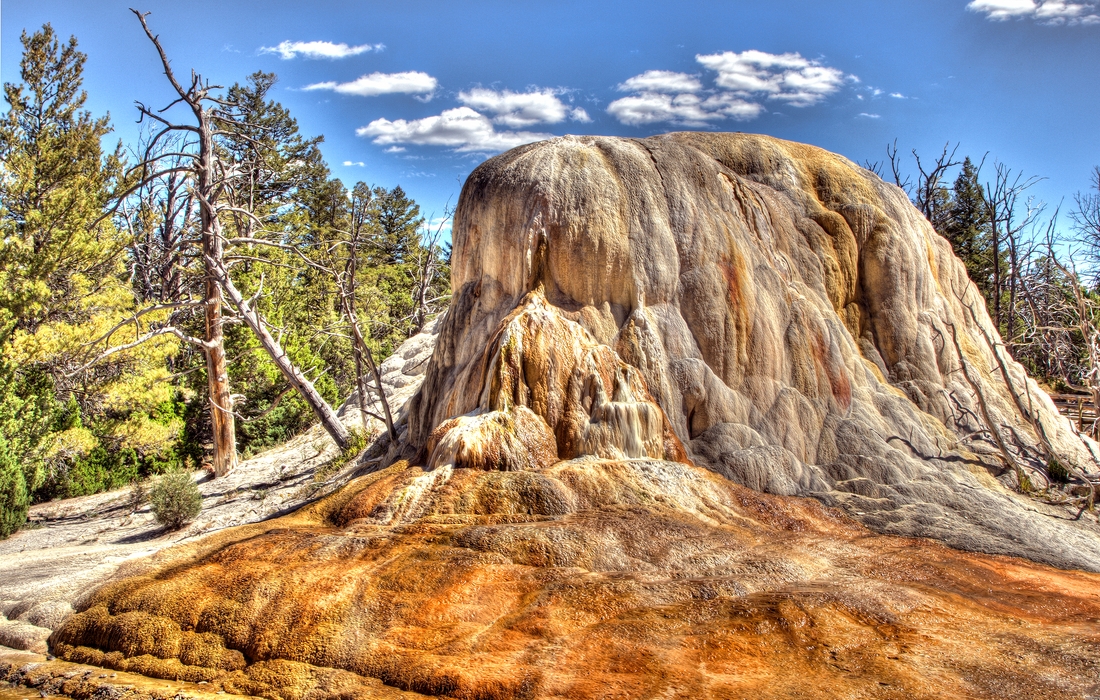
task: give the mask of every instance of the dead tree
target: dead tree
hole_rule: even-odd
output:
[[[335,285],[340,306],[341,315],[346,323],[354,361],[357,403],[365,428],[368,417],[384,422],[390,440],[395,443],[398,439],[391,409],[381,381],[381,373],[366,339],[358,314],[357,287],[363,249],[369,246],[367,238],[369,194],[363,197],[353,192],[347,229],[333,227],[332,232],[339,238],[320,241],[307,255],[297,248],[269,241],[256,241],[262,245],[279,247],[293,252],[307,265],[331,279]],[[374,411],[369,403],[371,388],[380,409]]]
[[[163,127],[152,139],[150,147],[154,146],[160,138],[176,132],[190,133],[197,141],[197,153],[188,154],[191,172],[194,176],[193,193],[199,204],[200,224],[200,243],[204,260],[221,261],[224,254],[220,223],[214,207],[221,189],[215,145],[216,121],[209,105],[217,105],[209,91],[220,87],[204,83],[199,75],[192,72],[190,85],[185,89],[177,80],[164,50],[146,22],[147,14],[132,10],[139,20],[147,36],[156,48],[166,76],[178,96],[168,108],[156,112],[139,102],[137,106],[143,119],[149,118]],[[205,332],[201,346],[205,354],[214,448],[213,465],[215,476],[225,475],[237,465],[233,401],[229,386],[224,340],[222,309],[222,288],[209,267],[203,280],[203,304],[205,320]],[[175,124],[160,115],[169,108],[181,103],[189,107],[196,121],[195,125]]]
[[[385,423],[390,441],[396,443],[397,436],[390,407],[381,382],[381,374],[364,337],[357,313],[357,281],[366,219],[365,202],[353,195],[353,206],[350,223],[343,274],[339,274],[335,268],[329,268],[328,273],[335,281],[340,295],[341,307],[351,332],[359,409],[364,422],[368,416],[380,419]],[[364,365],[368,368],[375,385],[376,397],[382,408],[382,416],[367,408],[367,384],[365,380]]]
[[[210,274],[224,290],[229,300],[258,339],[264,349],[290,384],[310,407],[334,441],[341,450],[347,450],[351,443],[348,432],[331,407],[317,391],[313,385],[291,361],[279,342],[270,334],[262,317],[243,296],[234,284],[223,264],[210,256],[206,256],[205,261]]]
[[[236,465],[233,401],[229,389],[223,338],[223,291],[287,380],[299,393],[321,421],[322,425],[341,449],[347,449],[350,444],[348,433],[332,409],[287,356],[279,344],[267,331],[263,319],[233,284],[225,264],[226,237],[223,232],[220,216],[223,210],[245,215],[250,219],[256,218],[249,211],[222,204],[222,199],[236,174],[231,164],[220,159],[216,147],[216,138],[239,136],[236,132],[225,128],[235,124],[227,102],[211,94],[211,90],[220,88],[203,81],[199,75],[192,72],[191,83],[186,89],[178,82],[157,36],[152,33],[146,21],[147,14],[132,9],[158,53],[166,76],[179,97],[166,108],[155,112],[143,104],[137,104],[141,115],[158,123],[161,129],[151,140],[150,149],[163,137],[174,132],[190,133],[196,142],[196,152],[184,153],[190,162],[188,171],[193,180],[192,192],[199,205],[201,258],[204,264],[203,297],[206,333],[201,343],[206,355],[215,449],[214,462],[215,476],[224,475]],[[176,124],[160,115],[175,104],[185,104],[195,117],[195,124]],[[248,236],[246,242],[256,242]]]
[[[416,248],[413,294],[414,326],[418,333],[422,329],[429,316],[438,312],[440,303],[449,298],[449,294],[434,295],[434,287],[440,273],[440,254],[442,248],[440,242],[443,228],[453,217],[453,209],[445,208],[443,217],[433,230],[426,230],[426,240],[421,240]]]
[[[1006,335],[1011,340],[1015,333],[1016,318],[1015,313],[1017,296],[1019,292],[1018,273],[1020,268],[1021,234],[1034,223],[1042,211],[1043,205],[1030,198],[1024,203],[1024,212],[1019,211],[1020,199],[1023,193],[1043,179],[1036,176],[1024,177],[1022,173],[1015,173],[1002,163],[996,162],[994,166],[994,178],[992,183],[987,183],[984,188],[985,206],[990,226],[990,262],[993,273],[993,316],[996,327],[1002,329],[1002,299],[1005,283],[1002,257],[1006,252],[1008,256],[1008,297]]]
[[[950,331],[950,337],[960,364],[960,369],[964,378],[971,389],[977,401],[981,416],[981,421],[985,424],[985,428],[992,438],[1006,465],[1013,470],[1017,477],[1021,491],[1026,483],[1024,471],[1012,454],[989,407],[979,381],[972,376],[970,366],[967,361],[959,340],[956,325],[944,323]]]
[[[953,149],[948,141],[940,155],[932,162],[927,171],[916,149],[912,151],[919,173],[918,181],[914,189],[914,203],[936,230],[942,232],[946,223],[944,219],[946,212],[945,202],[946,188],[943,183],[947,171],[961,163],[953,159],[960,145],[956,144]],[[895,166],[895,178],[900,177]],[[892,155],[891,159],[892,165],[895,159]],[[896,145],[893,153],[896,157]]]
[[[892,143],[888,143],[886,147],[886,153],[891,172],[890,173],[894,184],[901,189],[908,195],[911,195],[912,185],[909,176],[902,177],[901,171],[900,160],[898,153],[897,138]],[[886,179],[886,174],[884,170],[884,163],[881,161],[873,161],[865,160],[863,164],[864,168],[874,173],[884,180]]]

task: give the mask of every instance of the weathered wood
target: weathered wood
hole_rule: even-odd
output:
[[[194,159],[193,171],[197,180],[195,192],[200,204],[200,237],[203,259],[219,265],[223,257],[223,239],[214,205],[216,186],[214,136],[215,128],[203,103],[208,99],[207,91],[195,75],[188,90],[177,81],[163,47],[148,26],[144,14],[131,9],[138,18],[147,36],[156,48],[166,76],[182,102],[192,110],[198,126],[172,124],[140,105],[142,114],[161,122],[171,129],[185,130],[197,135],[199,146],[198,158]],[[229,387],[224,343],[222,309],[222,291],[208,263],[203,286],[203,300],[205,331],[202,346],[206,361],[213,441],[213,467],[215,476],[223,476],[236,467],[235,418],[232,396]]]
[[[310,407],[341,450],[345,450],[351,445],[348,431],[331,407],[291,360],[276,339],[268,332],[264,323],[258,312],[254,309],[235,286],[224,267],[215,260],[207,257],[206,262],[213,276],[221,286],[229,300],[237,310],[244,321],[254,333],[267,353],[287,380],[298,392]]]

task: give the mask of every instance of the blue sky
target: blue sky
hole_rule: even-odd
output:
[[[93,113],[110,112],[118,136],[130,143],[136,136],[134,100],[162,106],[172,98],[153,49],[127,7],[151,11],[149,19],[181,75],[193,68],[215,83],[229,85],[260,69],[280,75],[274,96],[295,114],[305,135],[325,135],[324,153],[335,175],[350,185],[359,180],[387,186],[399,184],[421,203],[425,214],[439,214],[475,165],[496,152],[526,141],[566,133],[640,136],[685,129],[758,132],[822,146],[859,162],[883,159],[885,144],[897,138],[900,150],[932,155],[947,141],[961,142],[960,154],[995,157],[1015,169],[1047,178],[1033,192],[1053,204],[1087,186],[1090,169],[1100,163],[1100,0],[887,0],[611,2],[534,1],[268,2],[129,0],[5,0],[0,8],[0,72],[5,82],[18,80],[19,32],[50,22],[64,37],[74,33],[88,58],[84,80]]]

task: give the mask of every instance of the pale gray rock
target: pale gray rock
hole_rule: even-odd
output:
[[[1100,538],[1096,526],[1005,488],[1007,469],[980,414],[979,400],[962,371],[964,361],[1020,467],[1040,478],[1040,430],[1061,459],[1085,471],[1097,472],[1096,445],[1080,436],[1018,364],[1007,360],[1007,385],[992,350],[1000,340],[963,265],[899,189],[844,158],[804,145],[744,134],[677,133],[643,139],[564,137],[518,148],[482,163],[469,177],[459,201],[453,230],[452,305],[442,322],[422,391],[410,401],[408,438],[428,465],[455,467],[490,464],[509,470],[544,461],[544,440],[554,439],[560,459],[594,456],[694,461],[752,488],[787,495],[811,495],[837,505],[884,533],[933,537],[963,549],[1024,556],[1055,565],[1100,570]],[[504,434],[518,408],[531,410],[545,423],[523,422],[541,454],[531,455]],[[447,445],[445,457],[432,454],[435,445]]]

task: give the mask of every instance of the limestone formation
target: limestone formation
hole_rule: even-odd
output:
[[[523,470],[585,455],[693,461],[746,486],[780,495],[810,495],[844,508],[880,532],[933,537],[965,549],[1024,556],[1061,566],[1100,570],[1100,537],[1053,518],[1034,515],[1034,506],[1011,493],[1020,473],[1041,485],[1045,461],[1054,455],[1086,472],[1097,472],[1096,445],[1081,437],[1003,349],[979,294],[950,248],[898,189],[849,161],[814,147],[746,134],[676,133],[644,139],[564,137],[515,149],[481,164],[464,186],[453,231],[452,300],[423,388],[410,409],[410,438],[427,464]]]
[[[85,598],[49,641],[53,653],[70,661],[284,700],[424,696],[477,699],[882,697],[1073,698],[1097,694],[1100,573],[1059,570],[1005,553],[1075,569],[1100,570],[1097,527],[1013,491],[1013,479],[1026,472],[1038,480],[1044,459],[1053,453],[1076,469],[1095,470],[1091,442],[1081,440],[1019,367],[1007,359],[962,265],[898,190],[841,158],[811,147],[740,134],[673,134],[641,140],[567,137],[520,148],[485,162],[469,177],[456,212],[452,266],[454,292],[420,390],[400,412],[406,457],[292,513],[211,534],[135,562]],[[382,367],[418,377],[429,339]]]

